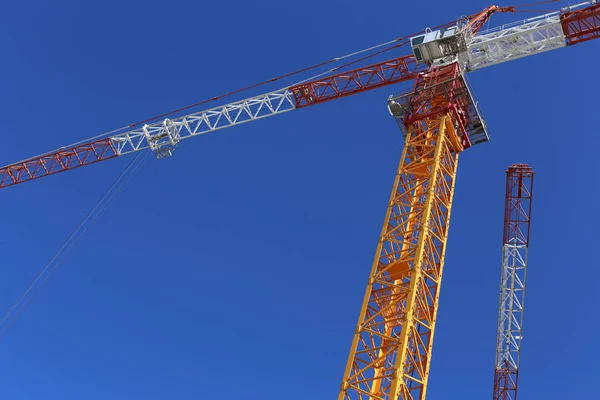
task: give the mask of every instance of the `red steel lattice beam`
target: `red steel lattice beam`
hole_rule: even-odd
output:
[[[561,15],[561,22],[563,30],[567,40],[567,44],[571,45],[583,42],[600,37],[600,4],[599,4],[579,10],[568,12]]]
[[[534,173],[531,167],[526,164],[514,164],[508,168],[507,172],[506,195],[503,244],[517,244],[528,246],[530,235],[530,224],[532,200],[533,178]]]
[[[416,78],[418,73],[428,67],[423,64],[417,65],[414,56],[410,55],[356,69],[299,85],[290,88],[295,98],[296,108],[300,108],[347,96],[357,93],[382,87]]]
[[[518,371],[508,368],[508,362],[506,368],[500,369],[496,369],[494,375],[494,395],[493,400],[516,400],[517,396],[518,380]]]
[[[109,138],[107,138],[65,149],[63,149],[26,160],[0,168],[0,188],[6,187],[43,177],[51,175],[119,156],[118,155]]]

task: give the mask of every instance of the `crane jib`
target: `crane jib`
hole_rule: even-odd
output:
[[[490,7],[467,18],[466,23],[456,25],[456,34],[465,33],[465,27],[470,27],[467,50],[459,44],[449,47],[461,52],[454,54],[439,53],[440,58],[430,63],[419,63],[413,54],[344,72],[337,73],[287,88],[238,101],[182,117],[151,124],[106,138],[82,142],[15,163],[0,168],[0,189],[10,186],[149,148],[160,158],[170,156],[181,140],[305,107],[417,78],[420,73],[431,66],[438,67],[458,61],[466,72],[559,48],[584,42],[600,37],[600,4],[595,0],[563,8],[558,11],[484,31],[479,31],[494,12],[513,11],[509,8]]]
[[[28,181],[62,172],[116,157],[118,154],[110,139],[106,138],[65,149],[62,149],[0,168],[0,188],[3,188]]]

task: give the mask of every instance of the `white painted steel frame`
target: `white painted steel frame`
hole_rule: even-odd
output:
[[[471,71],[528,56],[567,46],[559,15],[546,16],[528,20],[523,25],[504,27],[488,31],[474,37],[469,46],[467,57],[466,70]]]
[[[151,124],[120,134],[110,137],[118,155],[121,155],[149,148],[153,149],[158,159],[171,155],[174,148],[180,140],[240,124],[287,112],[295,109],[295,102],[292,92],[287,89],[277,91],[257,96],[192,114]]]
[[[597,0],[592,0],[563,8],[559,11],[542,15],[479,32],[469,44],[469,49],[466,55],[465,70],[470,71],[517,59],[522,57],[541,53],[566,46],[566,39],[560,21],[561,12],[571,11],[597,3]],[[465,58],[459,54],[459,58],[462,62]]]
[[[499,311],[499,322],[497,337],[495,369],[504,369],[508,365],[512,369],[517,370],[519,365],[519,357],[522,340],[522,330],[525,289],[527,267],[528,247],[519,238],[512,238],[509,243],[504,244],[503,249]]]

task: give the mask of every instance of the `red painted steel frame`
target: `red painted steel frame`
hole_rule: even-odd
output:
[[[474,33],[478,32],[481,29],[494,13],[499,12],[505,13],[506,12],[516,12],[516,6],[503,7],[499,7],[494,5],[488,7],[479,13],[472,15],[468,17],[471,30]]]
[[[571,45],[583,42],[600,37],[600,3],[583,9],[565,13],[561,15],[561,22],[564,33],[567,39],[568,45]]]
[[[517,396],[518,382],[518,371],[510,369],[507,362],[507,367],[502,369],[496,369],[494,376],[494,393],[493,400],[516,400]]]
[[[526,164],[515,164],[507,169],[506,195],[504,225],[503,244],[508,244],[517,242],[528,246],[530,234],[530,224],[532,199],[533,179],[534,171]]]
[[[428,67],[423,64],[417,65],[414,56],[410,55],[352,70],[289,88],[295,97],[296,108],[300,108],[339,98],[416,78],[418,73]]]
[[[471,116],[469,112],[469,105],[472,101],[464,80],[458,62],[453,64],[420,74],[416,80],[410,100],[411,107],[404,118],[404,122],[407,127],[411,124],[423,119],[445,112],[450,112],[458,126],[457,132],[461,139],[461,146],[468,149],[472,145],[468,136],[467,127]],[[433,102],[432,100],[441,97],[446,98],[447,102]],[[432,84],[432,77],[435,77],[435,84]]]
[[[109,159],[118,156],[115,149],[112,144],[110,138],[107,138],[50,153],[0,168],[0,188],[6,187],[50,175]]]

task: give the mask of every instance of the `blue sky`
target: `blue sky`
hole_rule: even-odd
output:
[[[167,398],[326,399],[336,398],[403,141],[384,104],[388,94],[405,86],[377,90],[183,142],[169,160],[150,159],[71,252],[0,341],[0,397],[7,399],[163,399]],[[428,397],[476,399],[491,397],[502,233],[505,169],[514,162],[531,164],[536,173],[519,399],[552,399],[585,397],[596,392],[595,372],[600,345],[595,339],[599,302],[596,248],[600,215],[597,209],[598,89],[591,73],[600,60],[600,43],[591,42],[479,71],[468,77],[491,130],[492,141],[465,152],[460,160]],[[153,115],[479,11],[489,4],[479,1],[388,3],[374,6],[348,1],[260,2],[109,2],[34,2],[6,4],[0,20],[2,106],[0,164],[13,162]],[[125,157],[2,191],[0,310],[8,309],[131,159]]]

